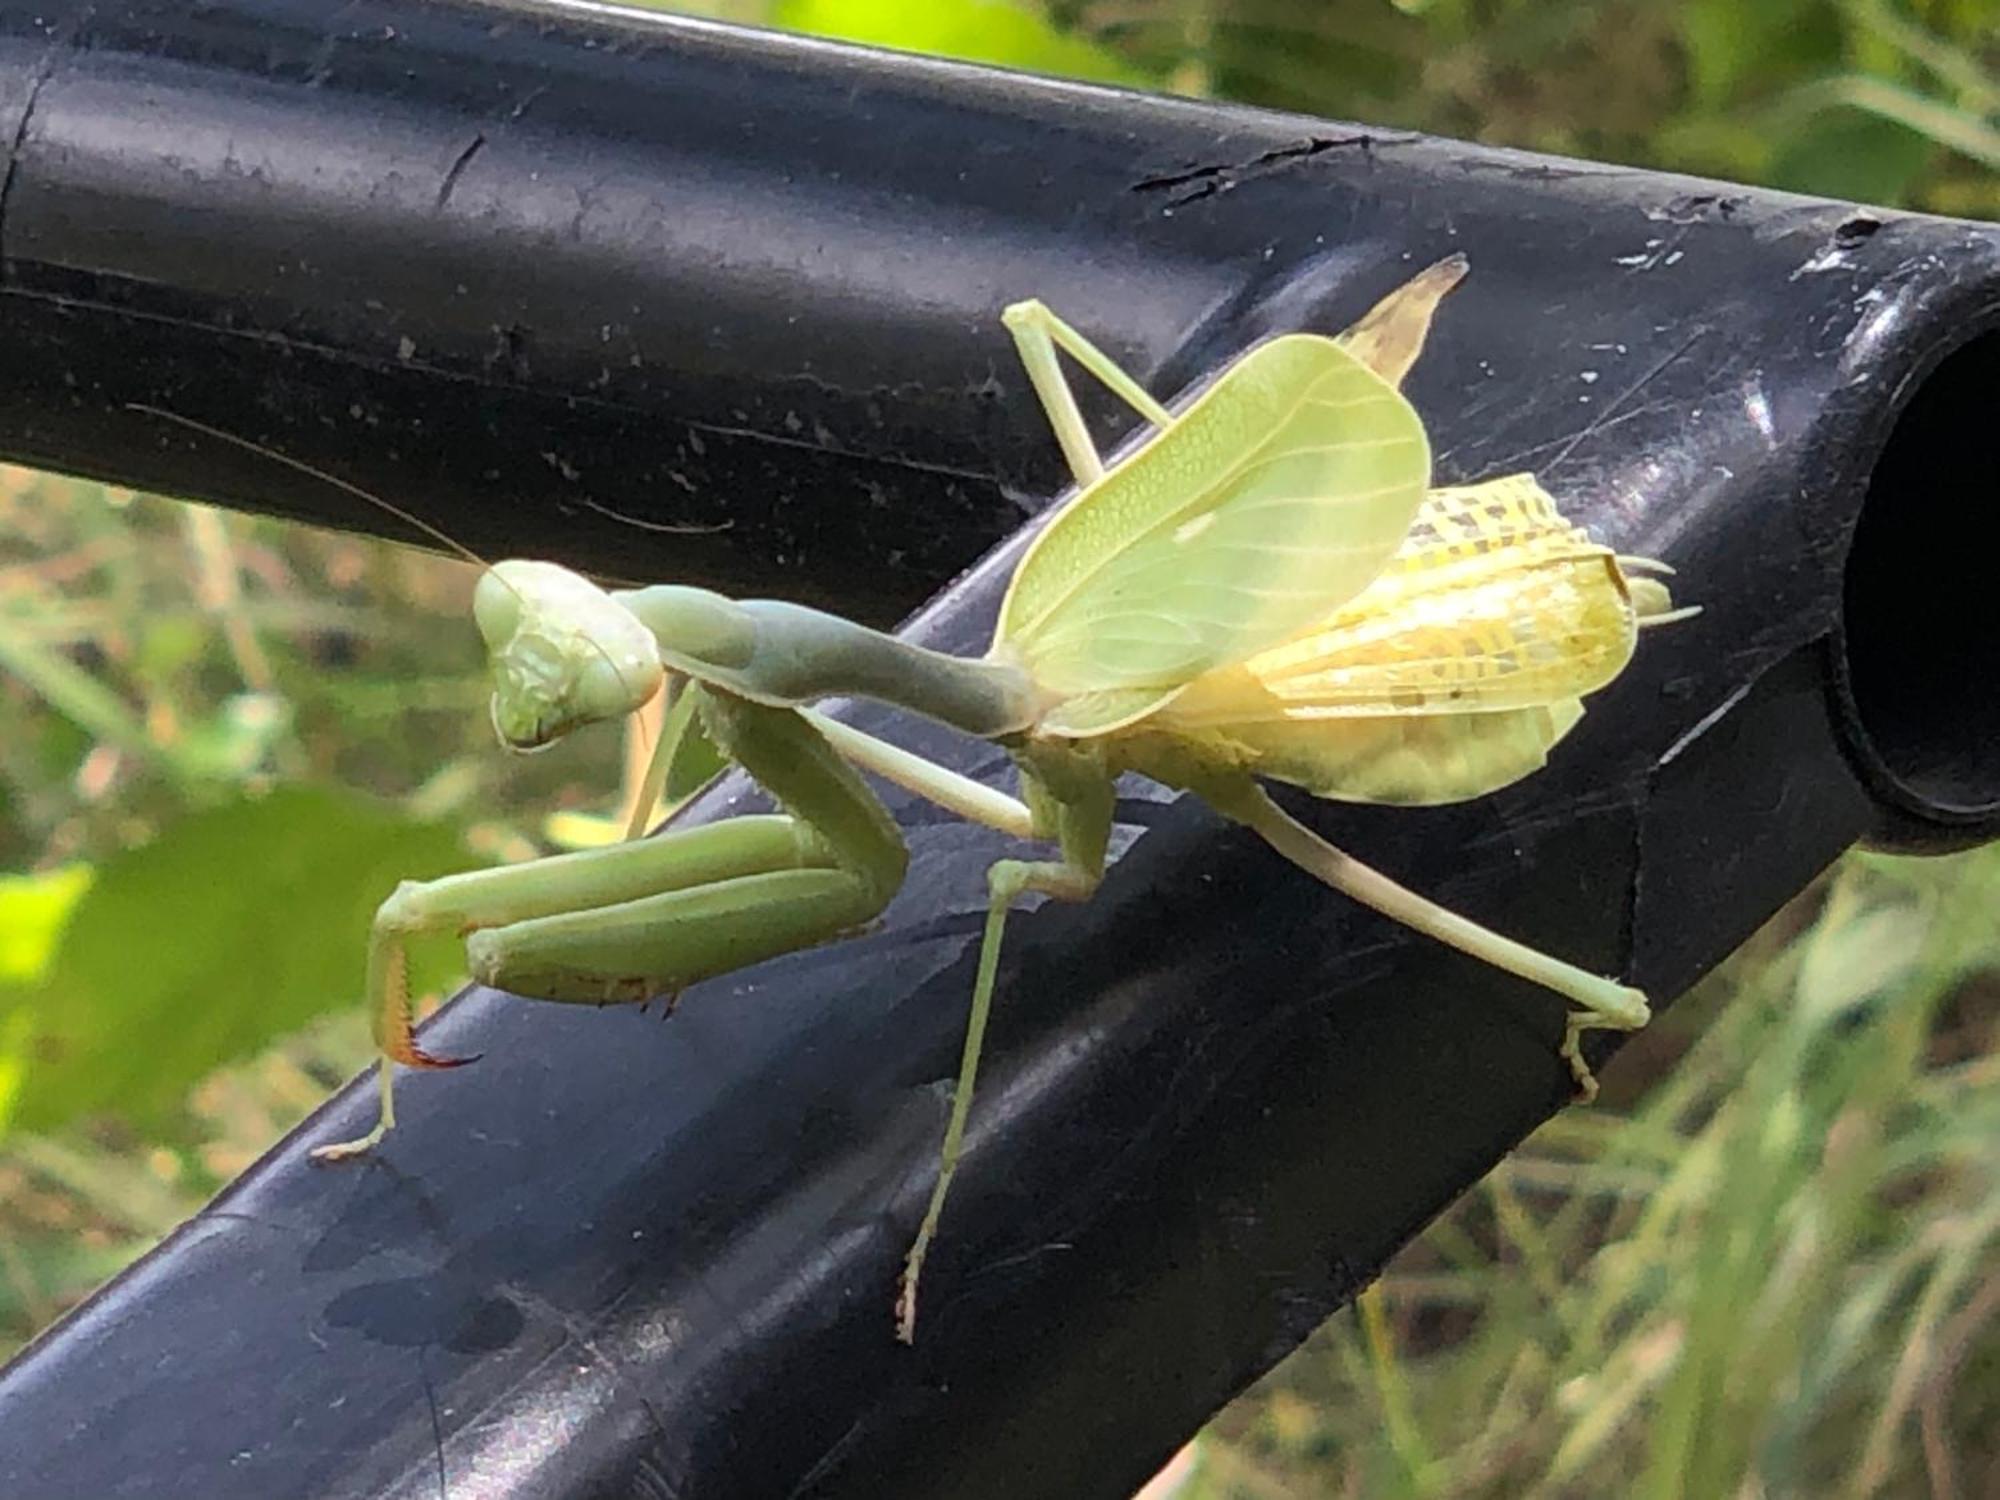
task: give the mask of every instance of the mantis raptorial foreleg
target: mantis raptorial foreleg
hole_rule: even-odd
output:
[[[874,919],[901,884],[908,856],[888,811],[816,728],[795,711],[754,704],[715,689],[688,689],[709,735],[788,809],[788,814],[751,816],[517,866],[401,885],[377,913],[368,969],[369,997],[383,1054],[382,1119],[365,1137],[316,1150],[322,1161],[354,1155],[378,1142],[394,1122],[388,1074],[394,1062],[423,1066],[452,1065],[424,1054],[411,1041],[401,950],[407,937],[426,931],[465,931],[470,972],[482,983],[563,1002],[635,1002],[839,936]]]
[[[666,674],[662,686],[665,703],[656,744],[638,784],[634,789],[623,835],[628,841],[640,838],[649,830],[651,817],[658,805],[677,758],[688,743],[688,734],[696,719],[701,696],[689,684],[676,695],[674,674]]]

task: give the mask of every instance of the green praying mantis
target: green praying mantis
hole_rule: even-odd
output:
[[[1466,261],[1456,255],[1413,277],[1337,338],[1294,332],[1240,354],[1175,412],[1037,300],[1013,304],[1002,315],[1077,483],[1016,566],[990,650],[978,660],[942,655],[822,612],[669,584],[608,592],[556,564],[515,560],[492,566],[478,585],[473,611],[492,658],[494,727],[510,747],[541,747],[583,724],[630,714],[664,689],[671,700],[637,805],[648,810],[697,726],[783,809],[643,838],[642,812],[613,846],[401,886],[378,909],[367,954],[366,989],[380,1047],[380,1120],[364,1137],[315,1150],[323,1162],[366,1153],[394,1126],[393,1066],[448,1067],[414,1040],[402,948],[415,933],[461,932],[474,978],[517,995],[565,1002],[636,1002],[865,928],[902,885],[908,854],[864,770],[1004,834],[1054,844],[1055,858],[997,860],[938,1174],[894,1299],[896,1336],[913,1340],[920,1278],[959,1162],[1010,906],[1027,892],[1082,902],[1104,879],[1117,776],[1130,771],[1198,796],[1314,877],[1408,926],[1554,991],[1572,1004],[1559,1050],[1586,1099],[1596,1088],[1579,1043],[1590,1029],[1638,1029],[1651,1014],[1643,993],[1517,943],[1428,902],[1324,841],[1269,797],[1259,778],[1287,782],[1322,798],[1418,806],[1476,798],[1531,774],[1632,656],[1640,627],[1677,618],[1656,561],[1617,555],[1570,524],[1529,474],[1433,490],[1427,433],[1399,388]],[[818,713],[811,705],[832,696],[873,698],[1002,745],[1018,766],[1022,797],[1008,796]],[[1059,361],[1059,350],[1131,406],[1153,431],[1114,466],[1096,451]]]

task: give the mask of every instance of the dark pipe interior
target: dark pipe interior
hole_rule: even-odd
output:
[[[1916,808],[1947,820],[1993,810],[2000,797],[2000,632],[1993,625],[2000,589],[2000,333],[1986,333],[1957,348],[1941,362],[1900,414],[1873,474],[1852,545],[1844,582],[1842,630],[1854,717],[1863,760]]]

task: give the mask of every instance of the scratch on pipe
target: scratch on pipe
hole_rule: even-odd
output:
[[[69,41],[69,32],[75,24],[74,20],[71,27],[53,37],[36,62],[29,79],[26,97],[21,106],[20,116],[8,145],[7,163],[4,177],[0,177],[0,263],[5,261],[7,208],[18,173],[22,154],[42,92],[53,75],[57,57]]]
[[[1670,765],[1704,736],[1755,689],[1764,674],[1759,672],[1730,691],[1716,707],[1703,716],[1671,744],[1660,756],[1653,769],[1656,773]]]
[[[584,498],[578,502],[585,508],[622,524],[644,531],[669,534],[712,534],[732,529],[735,521],[727,520],[716,524],[668,523],[651,521],[623,513],[592,499]]]
[[[1629,960],[1637,949],[1641,908],[1645,898],[1646,867],[1645,850],[1646,819],[1641,815],[1633,819],[1631,831],[1631,876],[1626,885],[1620,918],[1619,951]],[[1659,774],[1702,738],[1750,695],[1761,681],[1764,673],[1760,671],[1736,686],[1712,709],[1679,736],[1659,757],[1647,773],[1648,791]]]
[[[1611,425],[1614,416],[1624,421],[1628,403],[1682,357],[1711,330],[1705,325],[1697,328],[1597,412],[1590,421],[1574,432],[1549,459],[1540,462],[1535,458],[1549,445],[1539,444],[1517,452],[1499,466],[1504,471],[1519,468],[1531,468],[1544,479],[1559,466],[1585,441]]]
[[[1699,325],[1685,339],[1612,399],[1545,464],[1538,466],[1543,475],[1551,472],[1565,461],[1571,453],[1589,437],[1601,430],[1620,409],[1661,376],[1710,331],[1708,325]]]
[[[537,1314],[561,1330],[566,1341],[587,1356],[589,1360],[616,1382],[631,1382],[630,1393],[644,1410],[658,1437],[664,1442],[668,1437],[668,1431],[657,1410],[639,1388],[637,1374],[630,1363],[599,1344],[589,1322],[516,1281],[507,1280],[498,1287],[504,1298],[518,1308]]]
[[[482,150],[488,141],[484,132],[477,132],[471,141],[460,153],[448,168],[436,196],[434,208],[441,211],[446,207],[458,183],[471,162]]]
[[[1168,211],[1235,188],[1243,180],[1267,174],[1268,169],[1342,148],[1357,147],[1366,156],[1378,145],[1404,144],[1420,139],[1414,134],[1383,136],[1368,131],[1333,137],[1309,137],[1295,144],[1270,148],[1244,162],[1200,165],[1177,172],[1159,174],[1143,178],[1129,186],[1134,193],[1164,192],[1187,188],[1166,203]]]
[[[424,1347],[420,1345],[415,1352],[430,1418],[436,1467],[439,1500],[448,1500],[446,1465],[441,1420],[434,1386],[429,1373]]]
[[[867,1422],[866,1416],[856,1418],[826,1449],[788,1493],[787,1500],[795,1500],[799,1496],[811,1493],[818,1480],[830,1471],[832,1467],[854,1444]]]

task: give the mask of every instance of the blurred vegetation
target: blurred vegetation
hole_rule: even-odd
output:
[[[2000,859],[1990,850],[1929,863],[1855,855],[1779,917],[1606,1072],[1607,1109],[1571,1110],[1548,1124],[1397,1260],[1360,1302],[1221,1416],[1203,1443],[1195,1497],[1438,1496],[1823,1497],[2000,1496],[2000,931]]]
[[[1555,1120],[1402,1257],[1362,1301],[1222,1416],[1198,1445],[1180,1494],[1200,1496],[2000,1496],[2000,850],[1925,863],[1853,856],[1623,1054],[1607,1076],[1607,1106]],[[368,1057],[365,1023],[352,1006],[367,915],[394,878],[532,853],[552,812],[612,810],[622,750],[611,732],[528,762],[491,748],[464,564],[40,476],[0,469],[0,713],[0,1098],[0,1353],[17,1345],[185,1216]],[[1948,213],[2000,217],[2000,24],[1990,0],[1049,0],[720,0],[671,8],[1013,66]],[[449,946],[419,955],[419,988],[442,990],[456,960]]]

